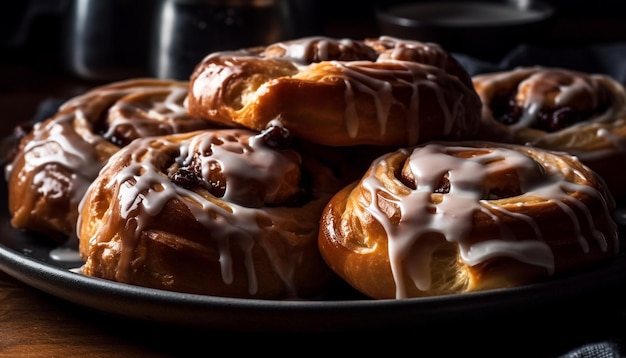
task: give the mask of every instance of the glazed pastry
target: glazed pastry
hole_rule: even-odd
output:
[[[218,296],[269,299],[290,299],[311,297],[321,293],[334,276],[322,259],[317,248],[317,236],[321,211],[331,196],[338,188],[338,184],[327,170],[288,147],[289,133],[279,125],[273,125],[261,133],[240,129],[211,130],[136,140],[113,156],[87,191],[82,202],[78,228],[80,253],[85,261],[83,274],[126,283],[165,290]]]
[[[584,163],[600,174],[606,181],[614,196],[623,197],[626,193],[626,171],[614,169],[626,165],[626,93],[622,85],[610,77],[599,74],[591,74],[559,68],[532,67],[479,75],[473,78],[474,85],[484,104],[483,111],[483,136],[487,139],[534,146],[559,151],[564,151],[576,156]]]
[[[237,51],[212,53],[200,62],[191,76],[188,109],[191,114],[227,125],[236,125],[260,131],[271,121],[279,119],[295,138],[327,146],[375,145],[380,146],[407,146],[434,139],[455,139],[472,137],[479,128],[481,103],[473,88],[470,77],[461,65],[438,45],[385,37],[361,41],[320,37],[312,37],[278,43],[268,46]]]
[[[12,160],[6,168],[11,224],[17,228],[44,233],[57,240],[63,240],[74,235],[79,202],[87,187],[95,177],[105,161],[115,152],[137,138],[216,127],[205,120],[188,115],[183,105],[188,89],[188,83],[151,79],[134,79],[108,84],[91,90],[64,103],[55,115],[27,130],[20,140]]]
[[[372,298],[385,299],[447,295],[518,286],[544,281],[551,278],[583,271],[610,262],[618,253],[617,229],[611,215],[615,205],[603,182],[573,156],[532,147],[480,142],[433,143],[401,150],[382,156],[374,161],[362,179],[343,189],[332,198],[322,215],[319,242],[321,252],[330,267],[355,288]]]

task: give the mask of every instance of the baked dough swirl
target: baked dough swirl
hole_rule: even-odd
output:
[[[480,101],[464,68],[450,55],[437,45],[386,37],[361,41],[320,37],[312,37],[277,43],[269,46],[210,54],[198,64],[191,77],[188,109],[191,114],[228,125],[236,125],[260,131],[272,120],[280,120],[293,136],[313,143],[330,146],[376,145],[385,146],[404,146],[435,139],[455,139],[472,137],[478,129],[480,118]]]
[[[34,125],[20,140],[12,160],[6,168],[11,224],[17,228],[45,233],[58,241],[74,236],[78,211],[78,204],[88,186],[111,155],[135,139],[144,137],[197,130],[204,128],[214,128],[215,124],[187,114],[183,104],[187,95],[188,87],[187,82],[150,79],[133,79],[100,86],[66,101],[52,117]]]
[[[245,129],[211,130],[136,140],[113,156],[87,191],[82,202],[78,228],[80,254],[85,259],[84,274],[126,283],[166,290],[218,296],[269,299],[290,299],[310,297],[321,293],[334,276],[322,259],[317,246],[319,218],[324,206],[339,185],[327,169],[284,146],[284,128],[273,125],[259,134]]]
[[[614,168],[626,165],[626,93],[622,85],[606,75],[587,73],[560,68],[538,67],[524,67],[511,70],[479,75],[473,78],[474,85],[483,103],[483,135],[487,139],[534,146],[552,150],[567,152],[578,157],[581,161],[600,174],[607,183],[613,195],[620,198],[626,196],[626,172]]]
[[[355,288],[372,298],[385,299],[445,295],[516,286],[537,282],[609,262],[618,252],[617,230],[611,215],[614,203],[604,184],[596,175],[572,156],[531,147],[481,142],[433,143],[399,150],[376,159],[362,179],[338,192],[328,204],[322,216],[319,240],[320,249],[329,266]]]

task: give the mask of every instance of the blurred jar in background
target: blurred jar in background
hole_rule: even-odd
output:
[[[187,80],[195,67],[210,52],[234,50],[249,47],[267,45],[290,38],[316,33],[316,22],[315,1],[306,0],[159,0],[156,12],[155,28],[153,35],[150,62],[151,75],[159,78]]]
[[[151,32],[153,27],[155,0],[68,0],[64,12],[64,37],[63,62],[69,71],[80,78],[98,81],[107,81],[148,75],[148,61]]]
[[[110,81],[133,77],[148,76],[168,79],[186,80],[197,63],[210,52],[236,49],[269,44],[277,41],[319,33],[316,0],[64,0],[63,7],[64,38],[63,63],[70,72],[83,79],[99,81]]]

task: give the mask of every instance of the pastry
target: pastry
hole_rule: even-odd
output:
[[[322,215],[319,239],[320,251],[331,268],[355,288],[372,298],[385,299],[447,295],[518,286],[545,281],[551,278],[583,271],[609,262],[616,257],[619,248],[616,225],[611,216],[615,204],[603,181],[574,157],[561,152],[553,152],[533,147],[489,142],[468,141],[464,142],[434,142],[400,150],[378,157],[361,179],[338,192],[329,202]]]
[[[473,78],[474,85],[483,103],[483,125],[482,136],[486,139],[533,146],[553,150],[566,152],[576,156],[585,164],[597,172],[607,183],[613,195],[617,198],[626,196],[626,171],[614,169],[626,165],[626,93],[622,85],[606,75],[592,74],[560,68],[536,67],[524,67],[511,70],[478,75]]]
[[[75,235],[75,226],[78,213],[77,206],[86,188],[96,176],[104,163],[115,152],[137,138],[216,127],[215,125],[202,119],[188,115],[183,105],[188,89],[188,83],[153,79],[132,79],[100,86],[66,101],[52,117],[36,124],[24,132],[5,171],[8,184],[9,206],[12,225],[17,228],[42,233],[61,241]]]
[[[317,245],[320,214],[329,198],[340,187],[331,174],[317,162],[302,156],[290,148],[288,130],[273,122],[267,129],[259,133],[244,129],[209,130],[136,140],[113,155],[86,193],[82,201],[78,223],[79,251],[85,262],[81,272],[87,275],[142,286],[172,291],[218,296],[269,299],[298,299],[322,294],[327,284],[335,277],[321,258]]]
[[[196,67],[190,78],[190,92],[187,106],[190,113],[225,125],[235,125],[261,131],[272,120],[280,120],[294,137],[325,146],[354,146],[358,145],[399,146],[413,145],[427,140],[468,138],[475,134],[480,123],[480,101],[472,85],[471,78],[460,64],[438,45],[385,37],[364,40],[338,39],[323,37],[310,37],[272,44],[271,46],[208,54]]]

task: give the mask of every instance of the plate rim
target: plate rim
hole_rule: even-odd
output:
[[[115,282],[80,274],[28,256],[6,246],[0,240],[0,270],[34,288],[75,304],[102,312],[133,319],[178,326],[241,331],[269,330],[282,331],[327,331],[353,329],[368,329],[408,324],[432,322],[447,316],[470,317],[467,312],[460,315],[464,308],[471,307],[476,312],[496,314],[513,306],[520,308],[529,308],[559,303],[575,295],[582,297],[626,282],[626,259],[622,254],[611,264],[597,269],[530,285],[455,295],[417,298],[376,300],[372,299],[305,300],[291,301],[220,297],[168,291]]]

